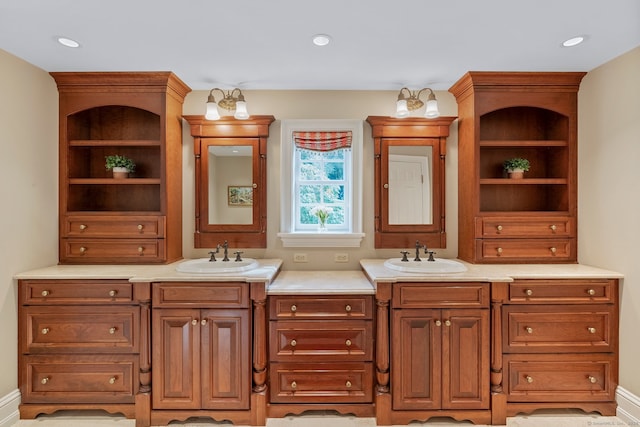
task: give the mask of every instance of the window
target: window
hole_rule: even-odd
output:
[[[362,227],[362,120],[287,120],[282,122],[281,143],[281,164],[283,172],[281,178],[281,232],[277,235],[282,238],[284,247],[296,247],[325,246],[338,247],[358,247],[363,236]],[[320,215],[313,215],[319,210],[329,213],[326,222],[326,231],[322,232],[319,227]]]

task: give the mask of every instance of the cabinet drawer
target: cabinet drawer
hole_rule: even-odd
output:
[[[23,347],[19,350],[23,353],[84,352],[115,353],[133,353],[138,352],[139,340],[137,332],[139,328],[139,308],[131,306],[97,307],[32,306],[22,308],[20,312],[21,332],[25,334],[22,341]]]
[[[458,282],[454,283],[435,283],[395,284],[393,287],[392,308],[426,308],[449,307],[488,307],[490,295],[488,283],[474,282]]]
[[[371,363],[292,364],[274,363],[270,367],[271,403],[363,403],[372,402],[373,394],[373,368]]]
[[[20,385],[23,403],[134,403],[134,397],[138,390],[138,380],[139,364],[137,356],[113,355],[70,356],[53,357],[43,356],[27,356],[22,359],[24,363]]]
[[[616,307],[609,305],[602,305],[564,306],[508,306],[504,308],[504,322],[503,326],[506,333],[506,339],[504,343],[504,352],[614,352],[617,348],[617,337],[614,331],[618,323]]]
[[[565,279],[557,280],[548,280],[517,280],[509,285],[509,301],[513,303],[533,304],[548,303],[615,303],[617,300],[617,280],[598,279],[578,280]]]
[[[249,288],[248,284],[241,282],[168,282],[166,283],[154,283],[152,290],[152,299],[154,308],[163,307],[187,307],[210,308],[244,308],[249,307]]]
[[[583,355],[506,355],[504,362],[507,400],[511,402],[600,401],[614,401],[617,382],[617,361],[614,355],[607,354]]]
[[[544,262],[567,262],[575,258],[575,240],[570,239],[488,239],[486,240],[476,240],[477,250],[481,255],[483,261],[490,262],[533,262],[537,261]]]
[[[74,216],[66,216],[63,222],[62,237],[83,237],[124,238],[162,238],[165,234],[165,218],[161,216]]]
[[[133,303],[133,285],[127,281],[117,280],[21,280],[20,285],[20,304],[33,305],[82,304],[96,304]]]
[[[60,239],[60,254],[61,262],[78,263],[112,263],[116,262],[131,263],[161,262],[165,256],[165,245],[164,240],[158,239],[75,239]]]
[[[567,237],[574,237],[574,233],[573,219],[569,217],[518,218],[500,217],[480,218],[476,230],[476,238],[542,238]]]
[[[338,319],[372,319],[372,314],[373,300],[371,296],[274,296],[270,298],[270,315],[272,319],[329,319],[333,318]]]
[[[311,358],[315,361],[329,361],[333,360],[348,361],[363,361],[372,360],[373,346],[372,321],[352,320],[350,321],[272,321],[270,326],[271,352],[270,359],[278,361],[307,361]]]

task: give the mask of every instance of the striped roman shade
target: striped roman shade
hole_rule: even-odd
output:
[[[294,131],[293,134],[294,143],[297,148],[315,151],[325,152],[340,149],[350,149],[352,141],[352,131],[308,131],[302,132],[298,131]]]

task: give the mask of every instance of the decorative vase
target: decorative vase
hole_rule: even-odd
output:
[[[128,178],[129,174],[129,170],[127,168],[121,167],[113,167],[112,170],[113,174],[113,178],[117,179],[121,179]]]
[[[510,179],[522,179],[524,176],[524,171],[522,170],[516,169],[514,170],[510,170],[508,171],[508,175]]]
[[[326,226],[326,222],[322,221],[320,221],[318,225],[319,226],[318,231],[321,232],[326,232],[327,230]]]

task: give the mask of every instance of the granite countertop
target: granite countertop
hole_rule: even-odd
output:
[[[268,287],[267,292],[270,295],[284,295],[289,294],[296,295],[307,294],[311,295],[346,294],[375,294],[375,288],[362,271],[354,270],[348,270],[346,271],[282,271]]]

